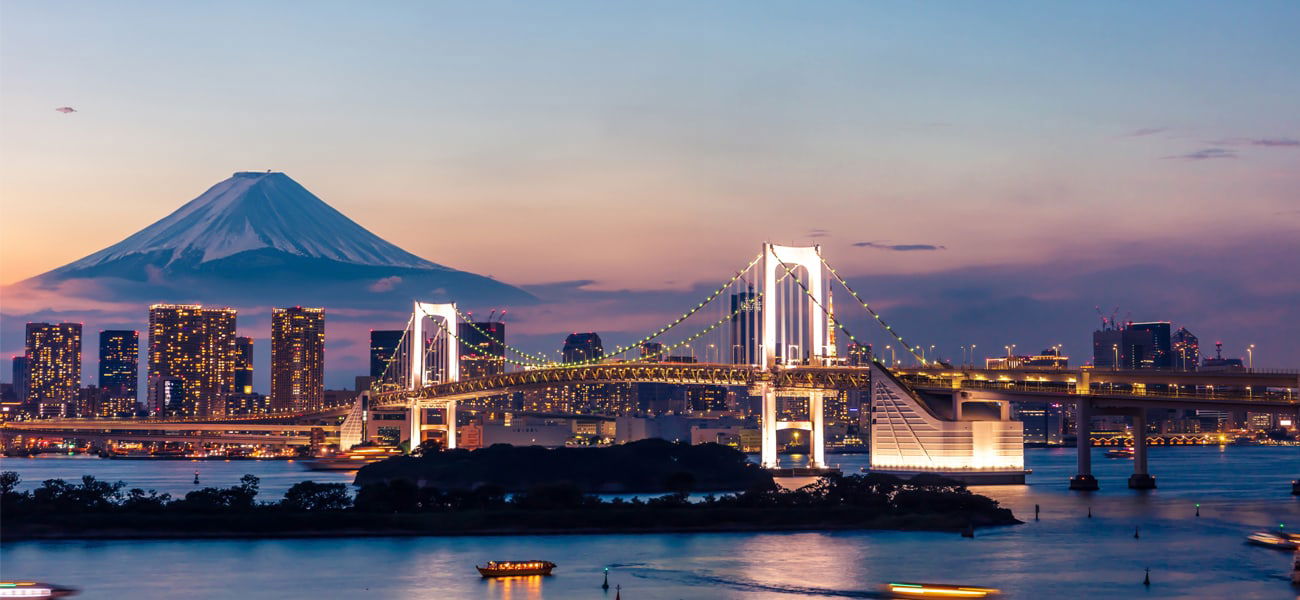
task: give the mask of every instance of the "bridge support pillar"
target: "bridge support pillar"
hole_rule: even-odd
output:
[[[1128,487],[1132,489],[1154,489],[1156,486],[1154,477],[1148,473],[1148,453],[1146,441],[1146,417],[1144,409],[1138,409],[1132,418],[1134,445],[1134,471],[1128,482]]]
[[[410,407],[408,415],[408,419],[410,427],[409,447],[412,452],[423,442],[422,428],[423,424],[423,410],[417,401]]]
[[[1069,489],[1074,490],[1087,491],[1098,490],[1099,486],[1091,471],[1091,420],[1093,409],[1090,398],[1079,398],[1078,405],[1076,430],[1078,459],[1077,474],[1070,479]]]
[[[761,465],[766,468],[774,468],[778,467],[777,440],[777,428],[776,424],[777,414],[777,401],[774,387],[770,383],[761,385],[762,399],[761,430]]]
[[[825,460],[824,402],[824,391],[812,391],[809,398],[809,415],[812,427],[810,443],[810,467],[817,468],[822,468],[826,467]]]
[[[444,422],[446,425],[446,449],[453,449],[457,447],[456,413],[457,409],[457,402],[451,399],[446,406],[444,413]]]

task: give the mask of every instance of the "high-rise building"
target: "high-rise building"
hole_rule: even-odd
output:
[[[236,359],[234,377],[235,394],[249,395],[253,393],[253,380],[254,342],[251,337],[235,337]]]
[[[29,378],[29,372],[27,359],[26,355],[15,355],[12,359],[12,372],[14,391],[17,401],[21,404],[26,404],[28,400]]]
[[[664,359],[663,352],[663,344],[659,342],[643,342],[640,347],[640,358],[645,361],[652,362],[659,362]]]
[[[603,355],[603,347],[601,339],[597,333],[588,332],[586,333],[573,333],[566,337],[562,352],[563,362],[568,363],[584,362],[591,363],[597,362]]]
[[[1139,368],[1156,369],[1171,369],[1174,365],[1174,358],[1171,346],[1171,324],[1167,322],[1148,322],[1144,323],[1129,323],[1126,330],[1143,335],[1139,351],[1140,355],[1138,362]]]
[[[1024,442],[1048,445],[1060,445],[1063,441],[1065,409],[1059,404],[1017,403],[1016,408],[1017,417],[1023,424]]]
[[[139,335],[137,331],[127,330],[105,330],[100,332],[99,343],[99,392],[108,408],[97,413],[117,413],[119,408],[128,407],[127,411],[132,410],[138,401]]]
[[[461,379],[505,373],[505,322],[489,321],[487,322],[463,322],[458,325],[458,336],[460,343],[459,369]]]
[[[325,339],[324,308],[291,307],[273,309],[272,325],[271,374],[270,406],[272,410],[313,410],[321,408],[324,402],[324,361]]]
[[[1181,327],[1173,334],[1172,339],[1173,367],[1180,370],[1196,370],[1200,361],[1199,342],[1198,338],[1185,328]]]
[[[26,328],[26,359],[28,370],[28,399],[41,417],[64,417],[73,415],[79,395],[81,374],[82,326],[77,323],[27,323]]]
[[[756,331],[762,325],[758,323],[759,307],[756,298],[756,294],[751,287],[748,291],[731,294],[730,299],[731,311],[735,316],[730,319],[730,355],[732,364],[758,364],[760,360],[757,354],[758,345]]]
[[[1093,337],[1093,365],[1099,368],[1139,369],[1168,369],[1174,366],[1171,344],[1170,322],[1152,322],[1150,323],[1128,323],[1095,331]]]
[[[375,378],[376,381],[380,381],[396,352],[404,334],[404,330],[370,330],[370,377]]]
[[[150,307],[148,386],[148,408],[155,413],[211,417],[224,416],[227,396],[234,392],[234,376],[237,359],[236,338],[236,311],[231,308],[205,308],[199,305],[158,304]],[[166,379],[174,379],[175,383],[165,384]],[[164,394],[171,395],[170,401]]]
[[[851,366],[867,366],[871,363],[872,353],[872,344],[861,344],[856,342],[852,342],[848,345],[847,352],[847,363]]]

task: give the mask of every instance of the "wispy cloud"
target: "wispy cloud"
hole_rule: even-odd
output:
[[[830,231],[826,229],[816,228],[809,230],[805,237],[812,238],[817,238],[830,237]]]
[[[929,251],[946,250],[946,246],[930,244],[888,244],[881,242],[867,241],[853,243],[852,246],[857,247],[894,251]]]
[[[1168,128],[1162,127],[1152,127],[1150,128],[1141,128],[1130,132],[1121,137],[1141,137],[1148,136],[1168,131]]]
[[[367,288],[369,291],[379,293],[389,292],[396,288],[396,286],[402,282],[402,277],[393,275],[395,276],[384,277],[370,284]]]
[[[1259,138],[1235,137],[1237,138],[1228,138],[1207,142],[1219,146],[1251,146],[1260,147],[1279,148],[1300,147],[1300,139],[1283,137]]]
[[[1217,148],[1207,148],[1180,155],[1174,155],[1162,157],[1164,159],[1194,160],[1194,161],[1214,159],[1237,158],[1237,153],[1234,149]]]

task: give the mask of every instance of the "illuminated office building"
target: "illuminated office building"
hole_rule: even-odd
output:
[[[28,372],[27,393],[28,401],[35,406],[38,415],[42,417],[64,417],[73,416],[80,392],[82,327],[80,323],[27,323],[26,328],[25,353]]]
[[[751,289],[745,292],[730,295],[730,306],[732,313],[736,315],[730,320],[730,333],[731,363],[736,364],[758,364],[757,343],[756,331],[759,326],[758,317],[760,306],[756,300],[757,294]]]
[[[294,307],[273,309],[272,321],[271,380],[270,406],[272,410],[315,410],[324,406],[324,348],[325,342],[324,309]]]
[[[219,417],[225,415],[226,397],[234,392],[235,366],[237,362],[236,331],[236,311],[231,308],[205,308],[199,305],[158,304],[150,307],[148,378],[148,407],[153,413],[183,416]]]
[[[370,330],[370,376],[377,381],[381,379],[396,352],[404,334],[404,330]]]
[[[603,347],[601,339],[597,333],[590,332],[586,333],[574,333],[567,336],[562,351],[562,358],[564,363],[573,363],[582,362],[591,363],[598,362],[603,356]]]
[[[253,380],[254,342],[251,337],[236,337],[235,341],[236,349],[236,359],[234,379],[235,394],[253,394]]]
[[[1171,343],[1172,349],[1174,368],[1181,370],[1196,370],[1200,361],[1199,339],[1183,326],[1173,334]]]
[[[463,322],[458,325],[458,336],[460,343],[459,369],[461,378],[479,377],[505,373],[505,322],[490,321],[488,322]]]
[[[99,390],[105,404],[113,408],[96,412],[105,413],[113,413],[122,412],[123,407],[129,406],[128,411],[133,410],[138,398],[139,336],[138,331],[126,330],[105,330],[100,332],[99,343]]]

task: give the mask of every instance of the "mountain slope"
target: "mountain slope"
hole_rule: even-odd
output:
[[[340,213],[282,172],[240,172],[221,182],[167,216],[114,245],[24,282],[48,288],[70,280],[91,280],[114,300],[195,301],[214,303],[284,302],[352,306],[391,306],[395,298],[473,302],[530,302],[534,298],[527,292],[483,276],[457,270],[425,260],[386,241]]]
[[[61,268],[74,272],[135,255],[161,253],[168,263],[197,252],[199,263],[214,261],[246,251],[269,248],[299,256],[328,259],[353,264],[422,268],[445,268],[415,256],[373,234],[327,204],[283,173],[262,173],[240,172],[219,183],[171,214],[120,242]]]

